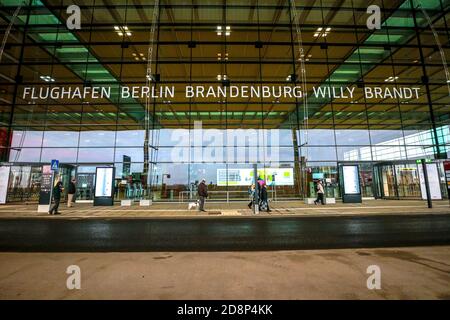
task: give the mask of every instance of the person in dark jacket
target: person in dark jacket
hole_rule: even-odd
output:
[[[268,194],[266,184],[262,184],[262,185],[260,188],[259,198],[260,200],[260,206],[261,210],[265,210],[263,209],[267,208],[266,210],[267,212],[271,212],[268,201]]]
[[[62,193],[64,189],[62,185],[61,179],[58,177],[54,186],[53,191],[53,195],[54,203],[51,207],[49,213],[50,215],[54,214],[56,215],[61,213],[59,212],[58,211]]]
[[[208,190],[205,179],[202,179],[202,180],[198,187],[199,203],[199,211],[205,211],[204,208],[205,201],[208,196]]]
[[[252,184],[248,192],[249,193],[249,197],[250,201],[248,205],[249,209],[252,209],[253,204],[254,204],[256,192],[256,186],[253,184]]]
[[[73,177],[69,184],[68,191],[68,195],[67,206],[72,208],[74,200],[76,191],[76,181]]]

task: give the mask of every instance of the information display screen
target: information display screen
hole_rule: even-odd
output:
[[[319,180],[324,179],[324,173],[313,173],[312,176],[313,180]]]
[[[343,166],[342,169],[343,169],[344,187],[344,193],[349,195],[356,194],[361,194],[359,180],[358,166]]]
[[[253,169],[217,169],[217,186],[226,186],[228,181],[228,185],[233,186],[249,186],[254,183],[254,173]],[[257,169],[258,177],[259,178],[265,181],[268,186],[274,185],[279,186],[294,185],[294,179],[293,168],[266,168],[264,169]]]
[[[95,197],[112,197],[113,193],[113,183],[114,179],[113,175],[114,173],[113,168],[102,168],[98,167],[100,168],[96,168],[96,176],[95,193]]]
[[[48,205],[50,202],[50,195],[52,188],[52,180],[53,172],[50,165],[44,165],[42,168],[42,172],[40,184],[40,189],[39,204],[42,205]]]

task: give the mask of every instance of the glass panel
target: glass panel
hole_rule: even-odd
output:
[[[398,196],[407,198],[412,197],[419,198],[421,197],[420,184],[417,166],[418,165],[412,164],[410,165],[396,165],[395,168],[397,177],[398,189]]]
[[[383,187],[383,189],[382,189],[384,197],[396,197],[398,196],[396,186],[396,181],[395,172],[392,166],[382,166],[381,169],[381,175]]]
[[[253,163],[270,168],[293,168],[295,186],[277,186],[269,191],[287,198],[311,196],[309,189],[313,173],[323,173],[330,195],[340,196],[334,173],[337,160],[355,162],[360,165],[364,197],[372,194],[370,166],[388,161],[394,165],[417,159],[445,159],[450,151],[449,89],[441,55],[435,44],[440,43],[445,55],[449,55],[448,16],[444,1],[434,0],[420,2],[433,22],[436,33],[432,32],[423,11],[411,8],[410,0],[374,1],[382,10],[381,30],[367,29],[367,1],[347,1],[322,0],[296,4],[303,46],[299,47],[299,35],[291,23],[293,14],[288,2],[256,1],[256,5],[238,1],[160,2],[160,20],[156,26],[151,65],[153,74],[147,76],[149,32],[154,2],[137,1],[83,2],[82,29],[69,31],[64,22],[68,15],[57,0],[33,1],[33,10],[22,9],[12,25],[11,35],[6,39],[0,74],[0,161],[30,167],[30,163],[42,165],[55,158],[81,167],[115,163],[118,198],[140,199],[154,191],[154,199],[166,201],[195,195],[196,181],[205,175],[216,199],[245,199],[246,186],[230,186],[233,170],[246,169]],[[3,26],[8,26],[18,1],[3,0],[0,12]],[[270,96],[230,94],[251,89],[269,88]],[[405,170],[395,169],[400,180],[411,181]],[[307,86],[301,89],[301,65],[305,67]],[[227,178],[224,185],[217,180],[218,169]],[[186,94],[191,85],[197,94],[191,97]],[[285,95],[299,89],[303,96]],[[89,199],[89,185],[81,198]],[[149,100],[142,93],[148,89],[152,94]],[[91,176],[80,176],[90,185]],[[387,187],[390,198],[398,195]],[[173,90],[174,94],[163,94],[165,89]],[[220,90],[229,92],[226,96],[217,94]],[[132,92],[129,96],[121,94],[128,89]],[[398,190],[405,195],[414,192]],[[317,171],[305,172],[310,167]]]

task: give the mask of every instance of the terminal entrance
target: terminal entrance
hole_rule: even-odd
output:
[[[376,191],[376,198],[389,199],[420,199],[422,195],[421,193],[419,171],[418,165],[414,162],[408,162],[406,163],[382,163],[374,165],[374,171]]]
[[[358,164],[362,200],[378,199],[395,200],[424,200],[424,185],[421,176],[422,164],[415,161],[377,162],[339,162],[337,166],[322,166],[294,167],[260,168],[259,179],[266,181],[270,201],[283,201],[300,200],[317,197],[315,185],[320,180],[324,187],[325,197],[330,198],[341,199],[342,189],[339,183],[341,179],[337,170],[340,164]],[[126,200],[138,201],[142,199],[151,199],[156,202],[190,202],[197,199],[198,177],[206,177],[210,196],[209,201],[220,202],[247,201],[249,197],[248,189],[253,182],[250,166],[239,165],[224,167],[203,165],[190,172],[189,177],[180,176],[181,171],[168,167],[158,170],[151,188],[147,189],[146,179],[142,173],[131,172],[124,174],[117,166],[114,184],[114,197],[115,201]],[[39,201],[39,195],[43,165],[21,164],[10,167],[7,195],[7,203],[34,202]],[[115,164],[99,164],[77,165],[61,163],[58,173],[66,190],[72,177],[76,177],[76,202],[93,202],[95,193],[96,168],[100,166],[111,167]],[[433,183],[433,199],[441,199],[447,196],[445,179],[442,162],[427,163],[434,168],[434,172],[428,174]]]
[[[28,202],[37,202],[39,198],[41,184],[42,170],[42,165],[16,165],[10,167],[10,172],[7,195],[7,202],[11,203]],[[67,164],[60,164],[58,175],[61,179],[64,188],[67,190],[71,177],[75,176],[75,166]]]
[[[77,176],[77,181],[76,185],[77,189],[76,201],[93,201],[94,197],[95,174],[96,173],[78,173]]]

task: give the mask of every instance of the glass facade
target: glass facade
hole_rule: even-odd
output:
[[[381,29],[368,29],[368,2],[359,0],[257,1],[199,1],[54,0],[0,0],[0,28],[6,42],[0,61],[0,156],[3,163],[11,166],[9,201],[32,199],[37,196],[39,173],[43,165],[56,158],[67,167],[67,175],[78,176],[79,200],[91,200],[96,166],[116,166],[116,198],[180,201],[194,197],[197,183],[203,178],[207,179],[213,200],[247,199],[248,182],[239,180],[257,164],[265,180],[274,180],[269,191],[274,199],[295,199],[315,196],[314,180],[324,179],[327,196],[340,198],[338,166],[343,163],[358,163],[363,197],[420,197],[416,159],[428,158],[436,162],[442,175],[442,160],[450,157],[450,84],[447,62],[450,57],[449,34],[449,0],[377,0],[370,3],[380,8]],[[217,88],[231,91],[226,97],[206,91],[187,97],[187,86],[194,88]],[[79,28],[72,29],[67,23],[73,15],[66,10],[73,4],[78,5],[81,19]],[[250,94],[252,88],[275,87],[269,98]],[[331,91],[331,95],[314,95],[318,89]],[[151,88],[150,98],[142,92],[144,86]],[[122,88],[138,88],[125,96]],[[291,94],[300,86],[304,95]],[[238,88],[239,94],[231,96],[232,88]],[[418,90],[412,96],[404,88]]]

